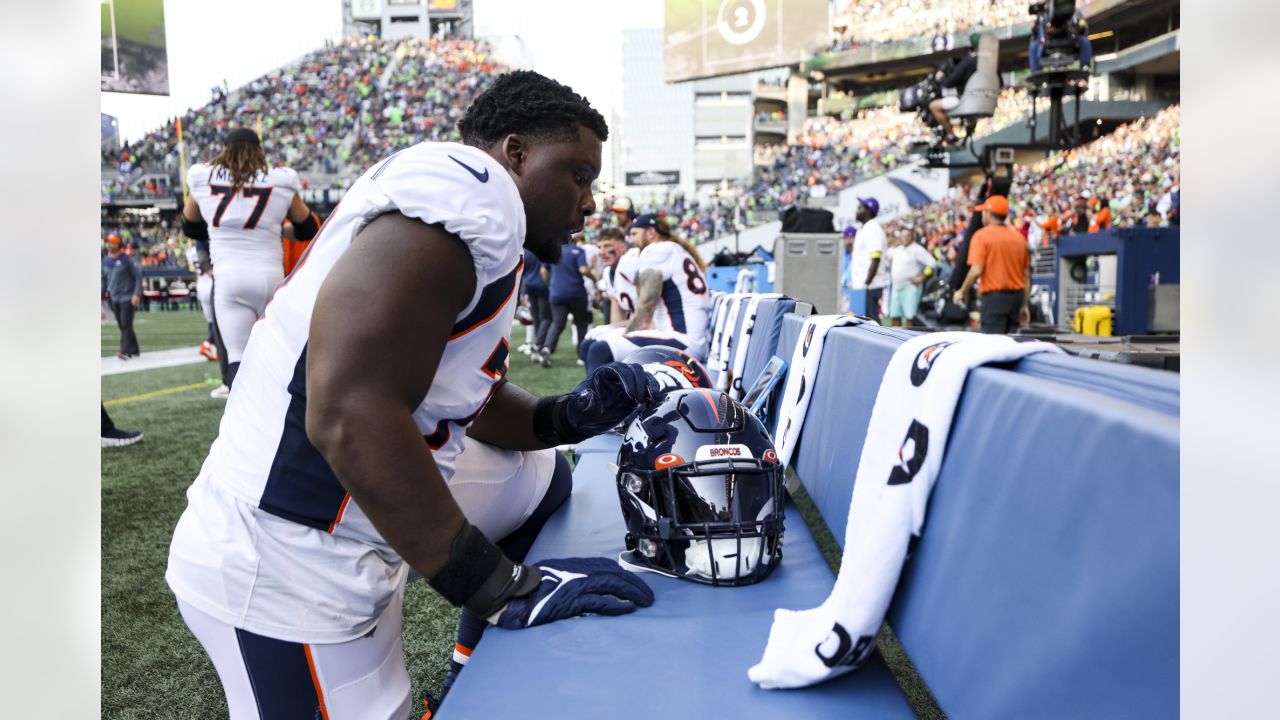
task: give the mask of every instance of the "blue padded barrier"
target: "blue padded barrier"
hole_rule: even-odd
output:
[[[1178,375],[1064,356],[1039,355],[1009,366],[979,368],[966,381],[922,538],[900,584],[889,620],[943,710],[951,717],[1171,717],[1178,712]],[[794,460],[795,469],[836,537],[841,543],[863,438],[883,370],[894,350],[912,332],[865,326],[834,329],[826,342],[805,429]],[[778,353],[788,358],[803,320],[793,315],[785,319]]]
[[[858,697],[858,718],[911,718],[915,717],[878,653],[860,671],[803,691],[764,691],[749,682],[745,671],[761,657],[776,607],[803,608],[817,606],[829,594],[834,578],[797,510],[788,507],[784,562],[764,583],[740,588],[712,588],[652,574],[640,575],[655,590],[655,605],[627,616],[577,618],[519,631],[489,630],[442,707],[441,719],[553,716],[570,718],[755,717],[803,718],[851,718],[849,697]],[[531,550],[530,559],[590,555],[614,557],[623,549],[624,528],[609,462],[614,460],[620,439],[615,435],[596,438],[578,446],[574,493],[550,520]]]
[[[762,300],[757,309],[756,320],[753,328],[751,345],[748,349],[742,376],[744,394],[750,388],[775,352],[778,343],[783,321],[786,315],[794,311],[796,301],[788,297]],[[785,360],[790,361],[789,355]]]

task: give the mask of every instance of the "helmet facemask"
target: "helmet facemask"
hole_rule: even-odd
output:
[[[651,471],[624,469],[618,474],[618,489],[628,527],[627,546],[636,560],[657,571],[702,584],[732,586],[752,584],[764,579],[780,561],[784,503],[781,465],[756,459],[736,458],[695,461]]]

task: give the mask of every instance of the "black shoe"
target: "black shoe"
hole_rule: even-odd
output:
[[[538,361],[543,368],[549,368],[552,366],[551,353],[547,348],[543,348],[540,352]]]
[[[128,431],[117,428],[113,428],[102,435],[101,440],[101,448],[116,447],[121,447],[133,444],[139,442],[143,439],[143,432],[139,431]]]

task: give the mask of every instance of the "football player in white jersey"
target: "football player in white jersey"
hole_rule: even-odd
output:
[[[269,167],[256,132],[244,127],[229,132],[224,149],[211,163],[194,163],[186,174],[189,193],[182,215],[183,231],[200,246],[206,243],[215,272],[212,291],[214,327],[220,346],[219,361],[224,367],[224,388],[215,389],[214,397],[224,398],[234,382],[254,323],[258,320],[283,277],[283,251],[280,239],[282,226],[286,217],[293,223],[299,240],[311,239],[317,233],[318,221],[300,197],[301,187],[297,173],[288,167]]]
[[[707,353],[707,328],[711,307],[711,298],[705,279],[705,264],[695,250],[673,234],[666,220],[654,214],[641,214],[630,226],[632,249],[620,259],[615,277],[621,304],[625,305],[634,293],[634,305],[624,332],[599,335],[584,351],[587,372],[625,356],[642,347],[664,345],[684,350],[703,361]]]
[[[638,364],[610,363],[566,395],[538,398],[504,380],[524,248],[550,263],[594,209],[591,186],[600,169],[606,122],[579,94],[532,71],[516,71],[499,76],[465,113],[458,126],[465,144],[420,142],[377,163],[355,182],[252,331],[220,429],[175,530],[166,577],[188,626],[209,655],[223,684],[232,718],[403,719],[409,712],[410,686],[400,641],[401,605],[410,568],[473,620],[514,630],[583,614],[622,614],[653,603],[646,582],[605,558],[571,558],[523,564],[519,549],[496,544],[508,530],[531,538],[565,492],[509,485],[547,477],[533,453],[604,432],[658,395],[658,385]],[[479,476],[504,478],[497,494],[463,488]],[[513,717],[535,712],[512,707]]]

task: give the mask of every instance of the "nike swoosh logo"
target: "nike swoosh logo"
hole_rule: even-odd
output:
[[[489,172],[487,168],[484,169],[483,173],[479,172],[473,168],[459,160],[450,154],[448,157],[456,163],[465,169],[481,183],[486,183],[489,178]]]
[[[541,569],[544,574],[550,574],[557,584],[555,588],[538,602],[534,607],[526,623],[526,627],[531,626],[536,618],[549,600],[561,589],[571,581],[577,579],[585,578],[588,575],[566,571],[562,571],[545,567]]]

